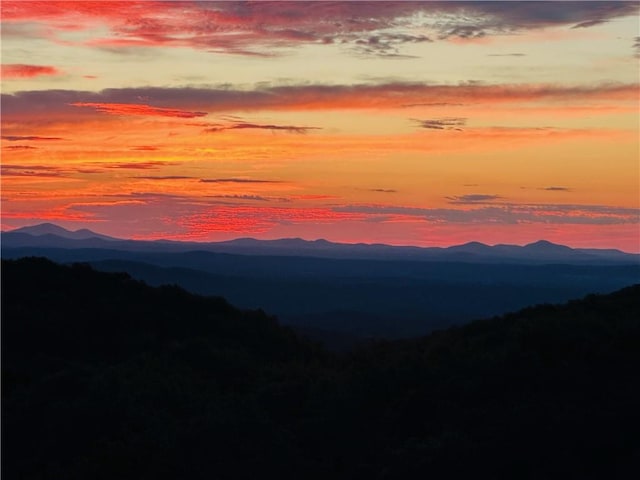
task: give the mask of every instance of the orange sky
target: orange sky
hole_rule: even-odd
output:
[[[542,4],[523,2],[332,3],[92,2],[2,2],[2,229],[51,221],[71,229],[84,228],[120,237],[219,240],[239,237],[328,239],[334,241],[448,246],[473,240],[489,243],[527,243],[541,238],[578,247],[605,247],[640,252],[640,166],[637,68],[639,52],[638,3],[557,2]]]

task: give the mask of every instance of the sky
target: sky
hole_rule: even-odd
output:
[[[469,242],[524,244],[542,239],[577,247],[615,248],[640,253],[640,140],[639,109],[640,3],[636,2],[314,2],[1,1],[2,55],[1,225],[3,230],[45,222],[126,238],[218,241],[241,237],[268,239],[292,237],[401,245],[444,246]]]

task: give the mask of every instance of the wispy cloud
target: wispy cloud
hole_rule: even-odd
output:
[[[465,125],[467,120],[466,118],[454,117],[442,117],[444,118],[432,119],[410,119],[419,125],[419,127],[426,129],[443,130],[453,130],[462,131],[461,127]]]
[[[141,146],[137,146],[131,147],[131,150],[138,151],[157,151],[159,148],[155,146],[143,145]]]
[[[466,195],[452,196],[444,197],[450,202],[448,203],[461,204],[485,203],[504,198],[500,196],[492,194],[464,194]]]
[[[58,177],[63,176],[63,170],[55,166],[39,165],[2,164],[0,167],[2,176],[38,177]]]
[[[370,189],[369,191],[381,193],[397,193],[397,190],[393,189],[373,188],[375,189]]]
[[[523,53],[506,53],[504,54],[487,54],[487,56],[494,57],[523,57],[527,55]]]
[[[559,186],[548,186],[550,187],[546,187],[542,188],[542,190],[549,191],[563,191],[568,192],[566,191],[571,191],[571,189],[567,187]]]
[[[0,70],[3,79],[26,78],[31,78],[39,76],[47,76],[60,75],[61,73],[58,69],[52,66],[51,66],[20,64],[2,64]]]
[[[63,138],[59,137],[32,136],[27,136],[7,135],[3,135],[1,138],[8,141],[46,141],[63,140]]]
[[[282,183],[281,181],[273,180],[254,179],[240,178],[212,178],[210,179],[204,178],[199,180],[200,182],[207,183],[226,183],[249,184],[269,184]]]
[[[202,117],[207,115],[207,112],[199,112],[189,111],[167,108],[153,107],[148,105],[142,104],[108,103],[95,103],[78,102],[70,104],[77,107],[90,107],[94,108],[99,112],[115,115],[132,115],[155,116],[186,118]]]
[[[434,41],[427,36],[419,34],[415,35],[395,33],[378,33],[371,35],[367,35],[363,37],[358,35],[353,38],[345,36],[339,41],[344,44],[351,44],[354,52],[362,56],[373,56],[383,58],[416,58],[408,55],[401,54],[400,47],[405,44],[431,42]]]
[[[266,202],[272,200],[268,197],[258,195],[240,194],[227,194],[225,195],[211,195],[207,197],[211,198],[215,198],[228,199],[239,200],[262,201]]]
[[[130,177],[132,178],[148,180],[178,180],[191,179],[195,178],[191,176],[175,175],[169,175],[165,176],[140,176]]]
[[[101,164],[104,168],[113,169],[132,169],[136,170],[157,169],[169,165],[175,165],[175,163],[166,162],[160,161],[144,161],[140,162],[121,162],[107,163]]]
[[[214,124],[205,130],[207,132],[217,132],[229,130],[260,129],[275,131],[284,131],[301,134],[307,133],[310,130],[319,130],[319,127],[296,126],[286,125],[264,124],[241,122],[240,123],[224,124]]]
[[[383,222],[399,218],[420,220],[433,223],[500,224],[565,224],[569,225],[582,224],[602,225],[621,224],[640,224],[640,209],[599,205],[549,204],[529,204],[499,203],[497,204],[468,209],[448,208],[425,208],[377,205],[351,205],[334,207],[335,211],[343,212],[358,213],[370,216],[370,220]]]
[[[28,150],[37,149],[37,147],[35,147],[28,145],[9,145],[2,148],[12,150]]]

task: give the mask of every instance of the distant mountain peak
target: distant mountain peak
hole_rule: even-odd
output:
[[[479,252],[485,252],[491,250],[492,247],[480,242],[476,241],[472,241],[464,244],[452,246],[446,249],[452,251],[457,251],[470,253]]]
[[[549,241],[545,240],[539,240],[532,243],[527,244],[522,248],[542,250],[567,251],[572,250],[571,248],[563,245],[553,243]]]
[[[27,233],[33,235],[58,234],[56,233],[72,233],[71,231],[52,223],[47,222],[35,225],[27,226],[16,229],[12,231],[18,233]]]
[[[468,247],[478,247],[480,248],[487,247],[489,246],[481,242],[475,241],[471,241],[461,245],[459,246]]]
[[[40,224],[18,228],[11,231],[13,233],[21,233],[36,236],[53,235],[64,238],[77,240],[93,238],[99,238],[105,240],[114,240],[114,238],[94,232],[88,229],[80,229],[76,231],[72,231],[52,223],[46,222]]]

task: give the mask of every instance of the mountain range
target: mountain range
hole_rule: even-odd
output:
[[[295,238],[264,240],[245,238],[219,242],[182,242],[165,240],[145,241],[122,239],[99,234],[87,229],[71,231],[49,222],[37,225],[24,227],[2,233],[2,248],[38,247],[59,248],[106,248],[130,251],[159,251],[174,252],[201,251],[247,255],[297,256],[344,259],[443,261],[481,263],[502,263],[535,264],[560,263],[565,264],[603,264],[640,263],[640,255],[627,253],[614,249],[598,249],[572,248],[542,240],[522,246],[501,244],[490,246],[476,241],[449,247],[422,247],[359,243],[355,244],[335,243],[322,239],[312,241]]]
[[[591,293],[606,293],[640,282],[640,256],[613,250],[576,249],[543,241],[523,246],[504,245],[490,246],[476,242],[445,248],[396,247],[387,245],[345,244],[297,239],[266,240],[244,239],[213,243],[126,240],[109,237],[86,230],[70,231],[53,224],[43,224],[2,233],[2,254],[4,260],[38,255],[65,264],[81,262],[103,271],[126,273],[153,286],[176,284],[196,294],[222,296],[242,308],[261,308],[278,316],[281,321],[321,340],[340,337],[340,344],[372,337],[397,338],[425,334],[433,330],[515,310],[534,304],[560,302]]]

